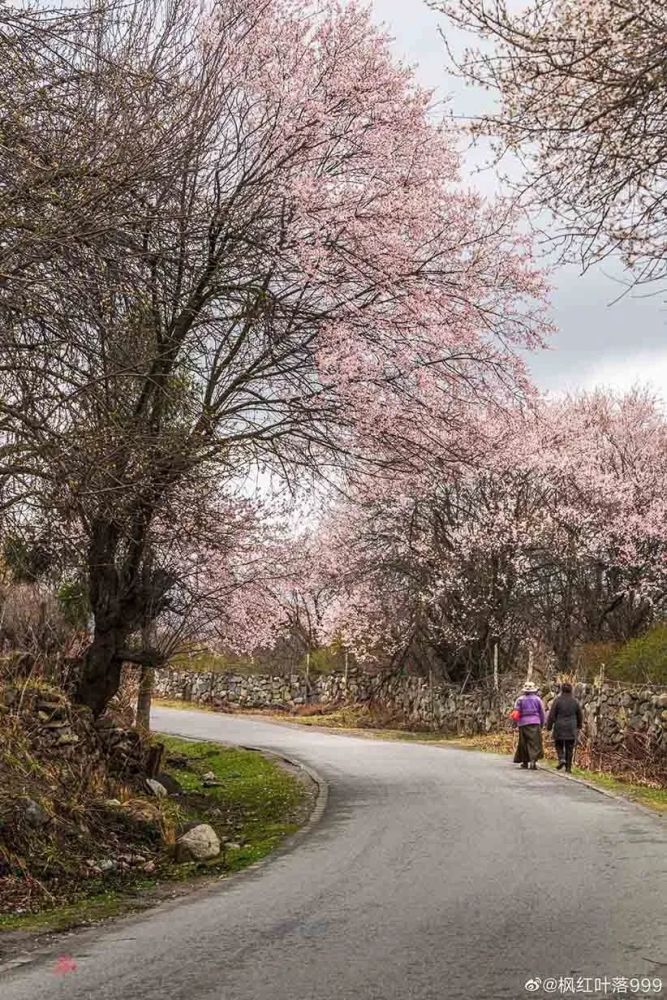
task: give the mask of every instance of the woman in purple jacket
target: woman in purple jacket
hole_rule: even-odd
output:
[[[529,681],[524,685],[523,693],[517,700],[515,704],[516,721],[519,731],[519,736],[517,748],[514,758],[514,763],[520,763],[522,768],[537,769],[537,760],[543,757],[542,735],[541,731],[545,721],[545,713],[542,701],[539,696],[538,689],[534,683]]]

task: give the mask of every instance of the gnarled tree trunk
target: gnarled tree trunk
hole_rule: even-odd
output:
[[[155,669],[149,665],[141,666],[136,709],[136,729],[147,735],[150,731],[150,715],[155,673]],[[152,623],[146,623],[142,630],[142,646],[147,650],[155,646],[155,630]]]
[[[91,709],[95,717],[101,715],[109,702],[119,689],[123,659],[121,655],[125,637],[123,629],[118,627],[102,631],[96,627],[93,640],[85,655],[80,679],[76,694],[76,700]]]
[[[95,717],[99,716],[118,689],[120,682],[122,662],[118,654],[125,642],[126,634],[120,623],[119,577],[115,563],[119,540],[119,528],[105,518],[100,517],[93,525],[87,555],[90,605],[95,621],[93,639],[85,654],[76,695],[77,701],[91,709]]]

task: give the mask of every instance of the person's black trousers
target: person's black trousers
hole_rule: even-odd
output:
[[[571,771],[575,743],[575,739],[559,739],[554,739],[555,747],[558,756],[559,762],[565,763],[566,769]]]

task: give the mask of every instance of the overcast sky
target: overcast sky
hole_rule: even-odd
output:
[[[531,357],[530,364],[538,383],[545,388],[558,391],[580,387],[589,388],[597,384],[627,388],[636,382],[650,382],[667,397],[667,307],[664,295],[647,297],[641,292],[613,303],[623,289],[610,267],[581,276],[575,268],[559,268],[555,276],[556,287],[552,299],[552,316],[558,328],[549,351]],[[386,24],[394,37],[397,54],[406,61],[417,66],[418,77],[423,84],[437,90],[440,96],[450,98],[450,104],[456,114],[469,115],[479,110],[489,98],[475,92],[445,72],[446,54],[437,27],[443,22],[419,0],[372,0],[377,20]],[[470,182],[491,192],[496,184],[493,177],[471,173]]]

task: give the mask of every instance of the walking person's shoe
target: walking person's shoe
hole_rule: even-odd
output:
[[[524,762],[522,762],[520,766],[523,769],[527,769],[528,767],[528,763]]]
[[[566,765],[566,773],[571,773],[572,771],[572,766],[570,765]]]
[[[566,762],[561,760],[558,764],[556,770],[560,771],[561,770],[565,767],[566,767]]]
[[[535,762],[531,762],[530,765],[529,764],[531,770],[536,770],[537,768],[537,763]]]

